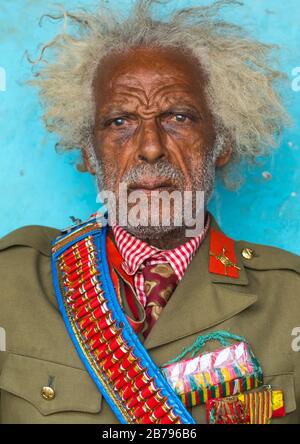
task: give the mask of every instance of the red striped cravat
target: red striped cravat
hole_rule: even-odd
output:
[[[142,271],[144,278],[144,287],[147,298],[146,309],[146,325],[143,334],[145,338],[147,337],[154,324],[157,320],[163,308],[167,303],[178,283],[178,277],[169,263],[162,263],[164,264],[145,265]]]
[[[117,247],[123,259],[122,266],[123,270],[129,275],[134,276],[134,284],[137,296],[141,302],[142,306],[146,308],[147,302],[147,295],[145,283],[145,276],[143,272],[144,265],[153,266],[160,264],[169,264],[176,275],[176,282],[172,291],[174,291],[176,285],[182,278],[188,266],[197,250],[205,238],[210,226],[211,217],[209,213],[207,213],[206,223],[201,233],[197,236],[190,239],[185,243],[171,250],[161,250],[137,238],[118,225],[113,225],[112,228]],[[155,321],[151,321],[151,327],[152,327]],[[160,308],[159,313],[163,309]]]

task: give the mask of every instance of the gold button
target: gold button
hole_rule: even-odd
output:
[[[49,387],[43,387],[41,391],[41,393],[42,397],[46,400],[50,400],[54,399],[55,395],[53,388]]]
[[[250,248],[244,248],[242,251],[242,256],[246,259],[252,259],[254,255],[254,250],[253,250]]]

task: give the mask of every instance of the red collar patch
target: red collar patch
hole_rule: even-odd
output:
[[[236,264],[236,258],[234,250],[234,241],[221,232],[213,229],[211,229],[210,240],[210,251],[209,272],[234,278],[239,278],[239,272],[240,268]]]

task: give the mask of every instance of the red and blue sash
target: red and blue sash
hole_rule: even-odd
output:
[[[81,359],[96,385],[121,423],[166,424],[195,424],[194,420],[170,386],[136,335],[119,303],[109,271],[106,248],[107,229],[95,217],[66,231],[52,243],[52,271],[56,295],[61,313],[68,332]]]

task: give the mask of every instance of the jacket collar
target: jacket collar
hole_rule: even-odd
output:
[[[149,350],[196,333],[206,329],[211,328],[243,311],[257,301],[257,295],[249,292],[247,273],[244,266],[241,254],[237,247],[238,243],[234,242],[234,246],[237,263],[240,269],[238,278],[232,278],[225,275],[210,273],[209,268],[209,254],[211,230],[217,230],[223,233],[211,213],[211,225],[207,235],[189,266],[183,278],[179,283],[176,289],[144,343],[145,348]]]

